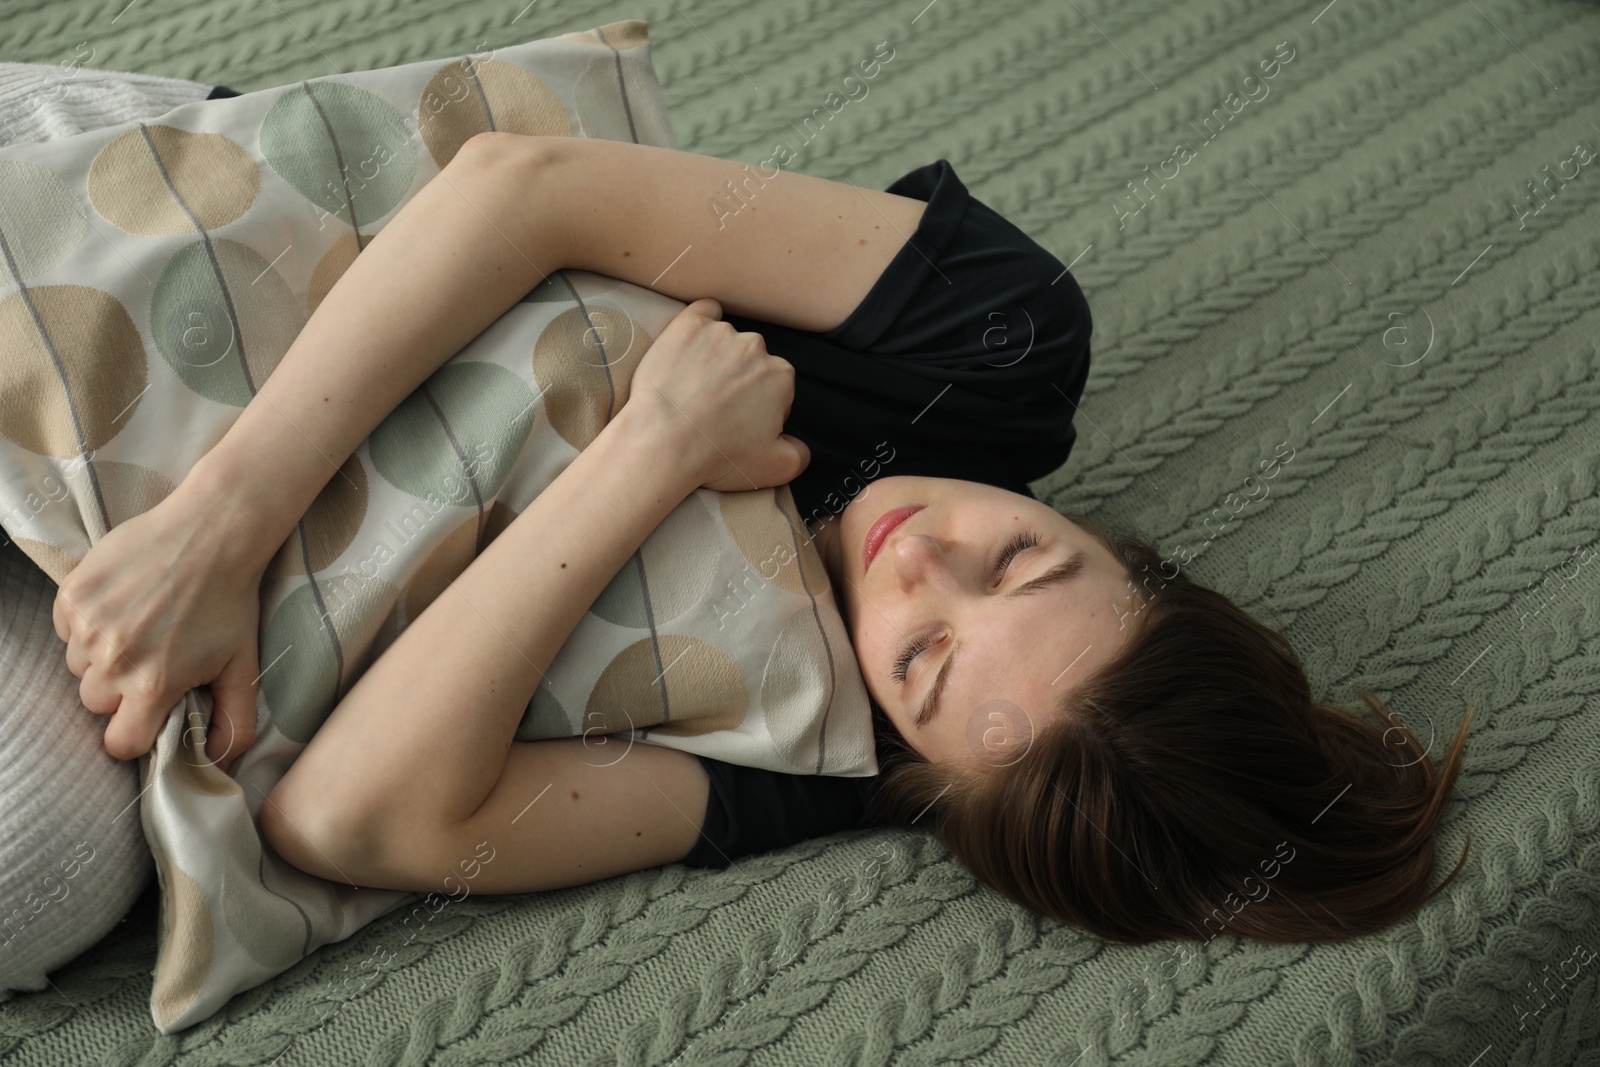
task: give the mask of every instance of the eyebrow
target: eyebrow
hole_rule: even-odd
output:
[[[1065,561],[1039,576],[1004,594],[1006,599],[1020,597],[1070,579],[1082,571],[1087,563],[1087,554],[1080,548]],[[957,656],[963,644],[958,639],[936,677],[915,719],[915,724],[920,728],[939,712],[939,704]]]

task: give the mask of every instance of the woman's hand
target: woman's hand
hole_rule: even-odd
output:
[[[634,373],[626,406],[642,405],[654,409],[660,423],[681,447],[683,458],[703,488],[734,493],[788,484],[803,471],[811,459],[807,445],[782,431],[794,398],[794,367],[782,358],[768,354],[760,333],[738,331],[723,319],[719,302],[704,297],[689,304],[667,327],[642,358]]]
[[[266,565],[246,555],[228,509],[185,483],[153,508],[111,529],[61,582],[53,608],[55,631],[67,643],[66,660],[71,673],[82,679],[80,698],[90,712],[110,715],[103,746],[114,759],[132,760],[150,751],[169,714],[191,688],[210,685],[214,709],[204,752],[224,770],[255,741],[258,668],[259,589]]]

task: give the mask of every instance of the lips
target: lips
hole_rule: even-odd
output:
[[[869,530],[865,538],[863,548],[863,572],[870,565],[874,557],[892,532],[912,514],[920,510],[923,505],[911,505],[892,509],[879,518]]]

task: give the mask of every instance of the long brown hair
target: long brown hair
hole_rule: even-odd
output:
[[[1453,871],[1430,891],[1436,861],[1435,834],[1457,780],[1472,711],[1469,707],[1440,770],[1414,735],[1376,697],[1358,688],[1364,715],[1313,699],[1302,663],[1289,643],[1222,594],[1194,583],[1181,571],[1168,578],[1159,551],[1129,530],[1112,531],[1085,516],[1064,512],[1118,557],[1144,600],[1120,652],[1064,695],[1052,721],[1036,731],[1019,757],[932,763],[907,744],[878,707],[880,771],[872,800],[881,824],[928,829],[982,882],[1016,903],[1123,945],[1231,933],[1268,942],[1340,941],[1378,931],[1413,913],[1456,878],[1470,851],[1471,834]]]

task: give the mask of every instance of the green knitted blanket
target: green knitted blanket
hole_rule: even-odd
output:
[[[1008,903],[979,885],[928,836],[893,829],[832,836],[711,872],[670,866],[556,893],[464,899],[414,935],[380,921],[251,991],[193,1029],[162,1037],[147,1015],[156,940],[155,886],[105,942],[53,976],[56,988],[0,1004],[0,1060],[21,1064],[877,1064],[971,1060],[1002,1065],[1600,1064],[1600,567],[1600,298],[1600,172],[1577,146],[1600,150],[1600,6],[1578,0],[1320,0],[1304,5],[1245,0],[916,0],[884,6],[844,0],[404,3],[399,0],[7,0],[2,59],[56,64],[95,46],[94,65],[251,89],[535,39],[625,18],[643,18],[682,148],[751,162],[766,158],[884,40],[896,59],[801,148],[795,170],[878,187],[931,158],[948,157],[974,193],[1070,264],[1095,312],[1094,363],[1069,463],[1034,489],[1053,505],[1136,526],[1166,551],[1192,548],[1196,580],[1226,591],[1301,650],[1319,697],[1354,706],[1353,683],[1371,687],[1440,751],[1472,701],[1476,714],[1460,789],[1440,836],[1443,875],[1473,832],[1470,864],[1443,896],[1382,935],[1333,946],[1270,946],[1220,936],[1167,967],[1177,945],[1111,948]],[[1206,521],[1282,441],[1294,450],[1270,493],[1223,523]]]

